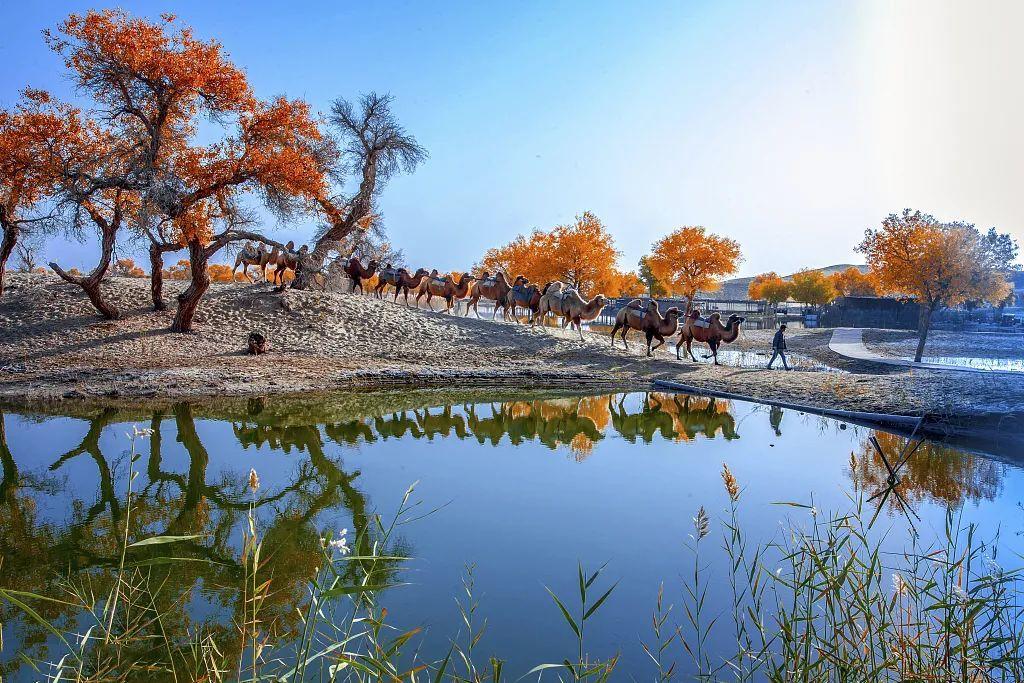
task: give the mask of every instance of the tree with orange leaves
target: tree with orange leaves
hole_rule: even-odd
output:
[[[764,300],[770,303],[775,307],[790,296],[791,285],[776,273],[772,271],[755,276],[748,286],[748,295],[753,299]]]
[[[907,209],[900,215],[890,214],[877,229],[868,229],[857,250],[865,255],[882,291],[914,298],[920,306],[919,337],[915,357],[917,363],[922,359],[931,320],[936,310],[942,307],[959,305],[971,301],[985,301],[996,304],[1004,300],[1012,291],[1006,275],[1016,268],[1017,244],[1008,234],[1000,234],[993,228],[983,234],[973,225],[961,222],[942,223],[929,215]]]
[[[789,289],[790,295],[795,301],[818,306],[832,301],[837,295],[830,278],[826,276],[819,270],[814,270],[805,268],[792,275]]]
[[[116,261],[111,268],[111,274],[115,276],[121,277],[142,278],[146,276],[145,271],[140,267],[136,265],[133,259],[129,258],[123,258]]]
[[[240,228],[247,222],[239,203],[244,192],[258,192],[272,209],[283,213],[294,208],[295,201],[324,194],[324,177],[331,152],[304,102],[281,97],[266,102],[255,97],[243,73],[228,60],[218,42],[198,40],[189,28],[177,26],[174,16],[164,15],[159,23],[131,17],[117,10],[69,16],[56,34],[46,34],[50,46],[64,57],[78,87],[94,98],[98,111],[135,152],[120,172],[107,173],[94,180],[95,189],[133,192],[139,196],[138,221],[155,244],[178,244],[188,249],[192,278],[189,286],[180,294],[172,330],[190,332],[195,311],[209,286],[208,260],[218,251],[235,240],[256,240],[276,245],[274,241]],[[200,115],[222,122],[223,138],[202,146],[193,141]],[[154,282],[154,299],[157,304],[158,288]]]
[[[864,273],[858,267],[851,267],[839,272],[833,273],[830,277],[831,283],[838,296],[878,296],[878,291],[875,279],[870,272]]]
[[[699,291],[710,292],[717,289],[721,278],[735,273],[742,259],[739,244],[734,240],[709,233],[701,226],[684,226],[672,232],[654,244],[647,260],[652,273],[661,282],[673,291],[681,294],[687,298],[687,311],[692,307],[692,301]]]
[[[23,231],[49,218],[47,214],[41,207],[52,191],[54,176],[52,167],[39,161],[46,156],[48,142],[58,137],[63,127],[62,113],[49,106],[49,96],[43,91],[26,89],[17,105],[11,110],[0,110],[0,226],[2,233],[0,244],[0,297],[3,293],[6,265]]]
[[[643,292],[643,284],[636,274],[617,270],[616,263],[619,253],[615,247],[614,239],[597,216],[590,211],[577,216],[572,223],[558,226],[548,232],[535,230],[528,236],[520,235],[508,244],[487,250],[475,270],[490,272],[501,271],[513,279],[521,274],[532,282],[539,283],[560,280],[584,294],[599,292],[611,296],[630,295]]]

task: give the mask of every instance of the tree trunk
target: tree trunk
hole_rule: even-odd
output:
[[[918,343],[915,354],[914,362],[921,362],[924,351],[931,320],[934,310],[934,304],[921,305],[919,321],[919,336]]]
[[[16,225],[5,225],[3,229],[3,234],[2,243],[0,243],[0,296],[3,296],[7,262],[16,245],[19,229]]]
[[[51,268],[63,279],[70,283],[79,285],[85,292],[93,305],[102,316],[109,320],[115,320],[121,317],[119,310],[103,298],[100,286],[110,264],[112,257],[116,234],[116,229],[104,230],[101,240],[101,254],[100,261],[88,275],[83,277],[76,277],[68,274],[55,263],[50,263]]]
[[[188,242],[191,273],[192,277],[189,285],[178,297],[178,306],[171,329],[176,332],[193,332],[192,322],[201,299],[210,286],[210,280],[207,268],[208,255],[204,246],[195,240]]]
[[[163,251],[158,244],[152,243],[149,248],[149,253],[151,265],[151,292],[153,307],[153,311],[162,311],[167,307],[162,295],[163,277],[162,269],[163,267]]]

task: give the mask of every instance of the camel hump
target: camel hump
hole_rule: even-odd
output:
[[[633,299],[626,304],[626,308],[638,310],[643,308],[643,302],[639,299]]]

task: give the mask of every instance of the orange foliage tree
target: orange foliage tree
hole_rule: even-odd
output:
[[[817,306],[830,302],[836,297],[836,292],[832,285],[832,281],[819,270],[803,269],[791,277],[790,290],[790,295],[795,301]]]
[[[305,102],[280,97],[266,102],[255,97],[243,73],[228,60],[218,42],[200,40],[168,14],[159,23],[132,17],[118,10],[72,15],[59,27],[58,34],[46,34],[50,46],[63,56],[77,86],[92,97],[98,110],[135,152],[122,173],[106,173],[96,185],[140,194],[139,221],[154,243],[177,244],[188,249],[192,283],[180,294],[172,330],[190,332],[195,311],[210,282],[207,264],[216,252],[233,241],[257,240],[276,245],[274,241],[239,228],[244,222],[238,205],[243,192],[257,192],[281,213],[293,207],[294,198],[309,198],[324,194],[326,162],[329,150]],[[206,145],[196,144],[194,135],[201,115],[220,123],[221,139]],[[158,286],[154,283],[154,304],[159,302]]]
[[[190,279],[191,275],[191,266],[190,261],[186,259],[182,259],[175,264],[166,269],[163,270],[163,276],[168,279],[182,281]]]
[[[248,281],[242,273],[233,273],[230,265],[218,263],[216,264],[209,264],[208,269],[209,275],[212,282],[218,282],[222,283],[233,282],[246,282]]]
[[[775,306],[789,298],[791,289],[791,284],[773,271],[756,275],[751,281],[748,287],[748,295],[753,299],[764,300]]]
[[[21,100],[10,110],[0,110],[0,226],[2,233],[0,244],[0,295],[3,294],[6,265],[23,231],[47,217],[38,211],[52,190],[54,177],[52,166],[39,162],[45,157],[49,141],[56,139],[65,124],[61,112],[49,106],[49,96],[42,91],[24,90]]]
[[[141,278],[147,277],[145,271],[140,267],[136,265],[133,259],[129,258],[125,258],[116,260],[111,269],[111,275],[122,277]]]
[[[831,284],[838,296],[878,296],[878,290],[874,276],[870,272],[866,273],[855,267],[851,267],[842,271],[834,273],[830,276]]]
[[[652,273],[663,285],[687,298],[687,311],[691,308],[693,300],[699,291],[709,292],[717,290],[721,278],[735,273],[742,259],[738,242],[728,238],[709,233],[701,226],[684,226],[672,232],[654,244],[647,260]]]
[[[888,293],[911,297],[920,304],[919,337],[914,361],[921,362],[931,320],[936,310],[942,307],[959,305],[971,301],[985,301],[996,304],[1006,299],[1012,290],[1006,274],[1015,268],[1017,245],[1009,235],[997,233],[994,228],[983,234],[973,225],[961,222],[941,223],[932,216],[906,208],[901,215],[890,214],[878,229],[869,229],[857,249],[866,255],[868,263],[882,290]]]
[[[572,223],[555,227],[550,231],[535,230],[528,236],[519,235],[511,243],[488,250],[475,269],[492,272],[501,271],[512,278],[522,275],[537,284],[559,279],[585,295],[591,292],[600,292],[610,296],[624,296],[642,293],[644,286],[635,273],[627,273],[617,269],[616,262],[620,254],[615,247],[614,239],[597,216],[589,211],[577,216]]]

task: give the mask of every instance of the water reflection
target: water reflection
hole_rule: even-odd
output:
[[[489,447],[534,443],[584,462],[602,442],[618,440],[629,444],[713,440],[724,443],[740,439],[740,429],[758,446],[817,418],[786,416],[782,408],[745,409],[741,426],[732,401],[656,392],[567,397],[513,396],[491,401],[479,394],[460,398],[401,394],[337,404],[321,399],[300,405],[259,400],[224,408],[178,403],[149,410],[100,408],[64,421],[85,431],[69,449],[42,456],[12,452],[8,442],[9,417],[0,412],[0,587],[53,595],[59,575],[87,574],[91,593],[104,596],[112,588],[127,520],[129,542],[155,535],[202,536],[195,540],[135,548],[129,552],[129,563],[144,566],[152,584],[164,586],[154,598],[168,618],[162,627],[181,633],[198,624],[215,638],[224,653],[238,652],[233,624],[245,608],[239,591],[218,589],[238,585],[243,572],[238,563],[239,528],[251,504],[257,512],[268,553],[266,575],[273,581],[262,613],[268,629],[290,634],[301,626],[295,609],[320,558],[320,537],[341,523],[355,528],[356,554],[365,556],[379,534],[359,470],[344,460],[367,444],[394,441],[463,441]],[[928,443],[904,467],[901,489],[913,505],[927,500],[952,505],[998,497],[1006,467],[986,458]],[[293,454],[267,482],[255,501],[244,485],[249,464],[234,456],[241,450]],[[864,490],[885,485],[887,471],[865,438],[848,474]],[[142,453],[128,515],[126,491],[130,463],[124,451],[126,425],[133,422],[152,428],[151,438],[140,443]],[[13,649],[36,657],[46,649],[46,627],[19,619]],[[40,616],[53,623],[67,623],[77,616],[61,603],[39,603]],[[25,424],[25,431],[36,434],[33,451],[47,447],[46,426]],[[898,451],[904,444],[902,437],[876,433],[884,449]],[[385,555],[417,554],[406,540]],[[0,622],[10,623],[17,611],[0,603]],[[0,674],[8,675],[18,664],[0,655]],[[188,559],[184,565],[160,564],[168,557]],[[821,420],[821,429],[834,429],[837,423]],[[773,465],[784,473],[786,461]],[[382,574],[394,569],[382,563]]]
[[[924,442],[899,470],[898,490],[912,506],[926,500],[956,507],[965,502],[994,501],[1000,493],[1007,466],[986,457],[954,449],[937,443]],[[860,488],[871,493],[888,487],[888,471],[882,458],[871,444],[869,438],[865,438],[858,453],[851,460],[850,477]],[[907,445],[907,438],[883,432],[875,432],[874,436],[885,453],[898,455]],[[899,510],[899,501],[896,496],[886,498],[886,506],[891,511]]]

